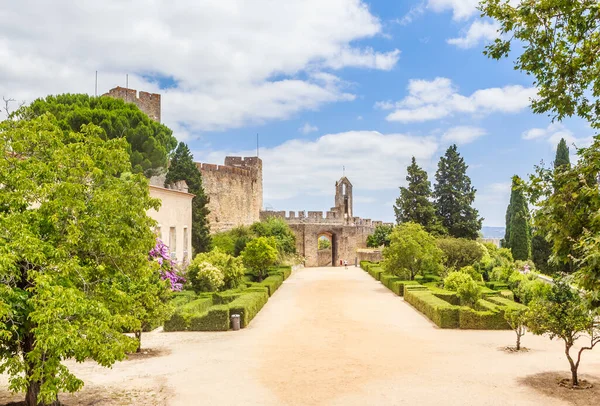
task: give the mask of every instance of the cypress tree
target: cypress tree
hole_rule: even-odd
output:
[[[462,238],[477,239],[483,219],[479,217],[478,211],[471,206],[474,202],[476,190],[471,185],[471,181],[466,172],[468,167],[458,152],[456,145],[452,145],[440,159],[435,177],[437,182],[434,188],[434,193],[436,212],[443,226],[452,237]]]
[[[186,181],[189,193],[196,195],[192,201],[192,228],[191,233],[193,253],[196,254],[203,252],[208,252],[211,248],[211,240],[208,219],[209,210],[207,206],[209,200],[205,193],[202,184],[202,177],[193,160],[192,155],[186,143],[180,142],[171,160],[165,181],[165,186],[181,180]]]
[[[563,166],[570,167],[569,149],[564,138],[561,139],[557,147],[555,159],[554,164],[555,169]]]
[[[400,195],[397,199],[394,208],[397,223],[413,222],[421,225],[429,232],[441,232],[437,219],[434,206],[430,199],[431,197],[431,184],[428,180],[427,172],[418,166],[414,157],[412,157],[411,165],[407,166],[407,174],[406,179],[408,183],[407,187],[400,187]]]
[[[507,211],[507,216],[506,233],[504,242],[504,246],[511,249],[514,260],[526,260],[531,258],[531,238],[530,217],[527,202],[523,193],[522,187],[522,180],[516,175],[512,177],[511,195],[510,202]]]

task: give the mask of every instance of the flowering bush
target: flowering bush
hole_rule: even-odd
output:
[[[187,269],[187,274],[193,288],[196,292],[211,292],[219,290],[224,284],[224,275],[218,268],[208,262],[204,261],[202,257],[196,256]]]
[[[175,262],[171,258],[168,246],[162,242],[159,238],[157,238],[155,247],[150,250],[149,255],[149,259],[152,261],[156,261],[160,266],[160,273],[161,279],[170,281],[171,290],[176,291],[181,291],[185,280],[184,278],[180,276],[178,271],[175,267]]]
[[[194,258],[198,262],[207,262],[219,269],[222,273],[224,278],[224,289],[233,289],[238,287],[242,282],[245,270],[241,257],[234,257],[222,251],[218,247],[209,252],[199,254]]]

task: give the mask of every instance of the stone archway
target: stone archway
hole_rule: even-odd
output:
[[[338,247],[338,236],[333,232],[328,230],[326,231],[322,231],[317,233],[317,266],[336,266]],[[329,242],[328,246],[323,242]]]

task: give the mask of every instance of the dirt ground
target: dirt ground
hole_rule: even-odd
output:
[[[579,405],[595,405],[600,397],[600,350],[585,353],[580,369],[582,377],[594,383],[594,389],[575,391],[558,387],[557,380],[569,376],[567,363],[560,342],[527,334],[521,342],[530,351],[518,353],[507,352],[503,348],[514,343],[514,333],[510,331],[441,330],[406,303],[360,269],[350,268],[311,268],[296,271],[274,295],[248,328],[237,332],[193,333],[171,333],[155,332],[143,335],[143,345],[155,352],[116,365],[111,369],[105,369],[92,362],[69,365],[76,374],[86,382],[86,388],[80,395],[61,398],[69,405],[331,405]],[[20,399],[0,393],[0,404]]]

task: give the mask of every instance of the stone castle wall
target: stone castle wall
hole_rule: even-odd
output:
[[[127,102],[136,104],[140,110],[147,114],[153,121],[161,122],[161,95],[156,93],[152,93],[140,91],[138,96],[137,90],[120,87],[119,86],[110,90],[102,96],[106,96],[121,99]]]
[[[262,161],[256,157],[226,157],[223,165],[219,165],[203,163],[195,163],[202,174],[204,189],[210,200],[208,206],[210,211],[209,220],[212,233],[226,231],[241,225],[249,225],[260,220],[260,213],[262,209],[263,199],[262,172]]]

